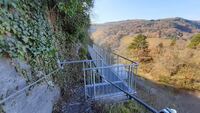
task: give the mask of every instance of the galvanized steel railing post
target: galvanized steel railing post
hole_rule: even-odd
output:
[[[130,68],[132,67],[128,66],[128,85],[130,89],[131,85],[131,73]],[[130,93],[130,90],[129,91]]]
[[[95,80],[95,72],[94,71],[96,70],[92,70],[93,81],[93,85],[94,95],[94,99],[96,95],[96,93]]]
[[[130,69],[131,81],[131,88],[135,87],[133,86],[134,78],[133,70],[133,66],[131,66]],[[134,90],[135,90],[135,89],[134,88]]]
[[[90,84],[92,84],[92,71],[90,69],[89,73],[90,72],[89,80],[90,78]],[[92,67],[92,63],[90,61],[89,66],[91,69]]]
[[[87,85],[86,80],[86,73],[84,69],[84,83],[85,95],[85,100],[87,100],[87,95],[86,94],[87,92],[86,83]],[[83,61],[83,70],[85,67],[85,65]]]
[[[136,87],[137,89],[136,84],[136,79],[137,79],[136,75],[137,77],[138,65],[136,65],[134,66],[135,70],[135,74],[134,77],[135,75],[134,84],[134,88],[136,93],[137,91],[137,90]]]

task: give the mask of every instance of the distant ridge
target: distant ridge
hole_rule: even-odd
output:
[[[181,17],[170,17],[172,18],[168,18],[154,19],[130,19],[118,21],[107,22],[101,23],[94,23],[91,25],[103,25],[108,24],[121,23],[131,21],[156,21],[169,20],[180,20],[178,19],[182,20],[195,21],[193,22],[197,21],[195,22],[200,22],[200,20],[195,20],[185,19]]]
[[[200,33],[200,21],[188,20],[183,18],[177,17],[173,18],[169,18],[153,20],[143,20],[139,19],[133,20],[120,21],[116,22],[112,22],[101,24],[93,24],[91,27],[93,34],[94,35],[100,39],[109,39],[109,37],[113,39],[114,38],[119,39],[123,37],[124,36],[140,34],[143,34],[149,37],[150,38],[176,38],[189,39],[193,34]]]

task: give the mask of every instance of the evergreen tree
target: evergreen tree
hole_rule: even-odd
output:
[[[187,46],[194,49],[198,48],[196,47],[200,45],[200,34],[197,34],[193,36],[189,45]]]
[[[131,49],[135,49],[140,50],[149,48],[148,47],[148,42],[146,41],[147,37],[141,34],[140,34],[136,36],[133,41],[129,47]]]

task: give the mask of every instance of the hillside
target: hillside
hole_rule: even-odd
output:
[[[92,39],[100,44],[105,44],[112,45],[112,47],[120,46],[119,45],[119,41],[122,37],[126,36],[130,36],[138,34],[143,34],[150,38],[171,38],[184,39],[188,39],[194,34],[200,32],[200,21],[194,21],[181,18],[176,17],[178,18],[171,18],[155,20],[129,20],[116,22],[112,22],[103,24],[96,24],[91,27],[91,31],[96,31],[92,33]],[[114,41],[114,46],[113,44]]]
[[[196,49],[190,47],[187,45],[191,44],[191,37],[199,33],[200,31],[200,22],[196,21],[187,20],[182,18],[168,18],[170,19],[152,20],[133,20],[116,22],[99,25],[94,25],[91,30],[96,31],[91,34],[92,40],[97,44],[113,50],[114,51],[119,54],[126,57],[139,62],[140,63],[139,68],[139,74],[145,78],[149,79],[152,81],[179,88],[194,90],[200,90],[200,83],[199,85],[200,78],[199,74],[200,66],[200,59],[199,43]],[[144,50],[136,51],[133,49],[128,48],[134,40],[138,35],[138,34],[142,34],[147,37],[146,41],[148,47]]]

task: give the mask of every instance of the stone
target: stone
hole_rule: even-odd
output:
[[[60,89],[55,85],[50,86],[45,82],[43,82],[21,93],[13,98],[10,99],[5,102],[4,104],[0,105],[6,113],[52,113],[53,107],[60,95]],[[5,58],[1,58],[0,61],[0,99],[4,99],[10,95],[14,94],[17,91],[23,88],[28,85],[26,82],[25,78],[24,78],[16,72],[15,68],[11,65],[11,60]],[[33,82],[35,81],[30,81]]]

